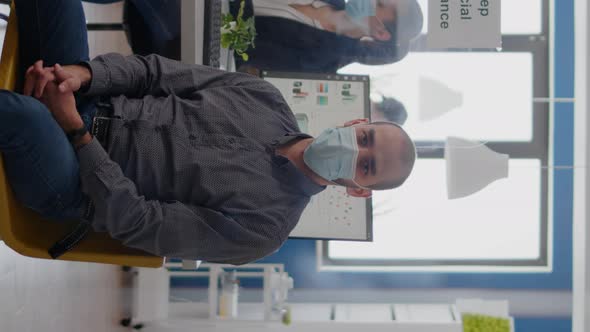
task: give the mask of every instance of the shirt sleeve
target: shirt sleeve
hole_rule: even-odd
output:
[[[88,96],[123,95],[130,97],[140,98],[146,95],[160,95],[164,96],[172,94],[183,96],[202,89],[226,86],[250,86],[260,84],[265,81],[257,77],[243,73],[229,72],[202,65],[187,64],[156,55],[142,56],[137,55],[125,56],[115,53],[110,53],[96,57],[94,60],[84,63],[91,69],[92,77],[87,89],[83,94]]]
[[[112,161],[97,140],[95,139],[77,151],[80,164],[80,170],[83,192],[90,197],[95,206],[94,229],[105,229],[114,238],[120,240],[127,246],[141,249],[154,255],[229,264],[244,264],[261,258],[275,251],[280,247],[281,241],[276,235],[278,231],[268,226],[265,231],[253,230],[249,223],[255,222],[259,225],[265,220],[236,220],[219,212],[205,207],[186,205],[176,201],[160,201],[148,200],[138,194],[134,183],[124,175],[118,164]]]

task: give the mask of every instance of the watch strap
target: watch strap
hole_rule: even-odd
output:
[[[84,136],[88,131],[86,127],[84,126],[80,127],[82,128],[75,129],[66,133],[66,135],[70,143],[74,143],[77,140]]]

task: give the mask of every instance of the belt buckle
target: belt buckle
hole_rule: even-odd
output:
[[[110,125],[111,118],[103,117],[94,117],[92,125],[92,134],[102,145],[106,144],[106,140],[108,132]]]

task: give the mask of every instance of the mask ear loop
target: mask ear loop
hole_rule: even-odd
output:
[[[349,187],[345,185],[339,184],[331,180],[327,180],[331,185],[335,186],[348,188],[355,189],[362,189],[372,191],[372,189],[370,188],[359,185],[354,179],[341,179],[344,180],[349,180],[353,182],[357,187]]]
[[[359,185],[354,179],[351,179],[351,181],[358,187],[356,188],[352,188],[355,189],[362,189],[372,191],[372,189],[370,188]]]

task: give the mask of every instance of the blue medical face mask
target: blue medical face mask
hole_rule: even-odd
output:
[[[354,181],[354,177],[356,169],[357,159],[359,152],[355,128],[351,126],[339,128],[330,128],[323,131],[304,151],[303,158],[306,165],[317,174],[326,180],[349,179]]]
[[[367,17],[376,15],[376,0],[348,0],[345,5],[345,10],[349,17],[357,21]]]

